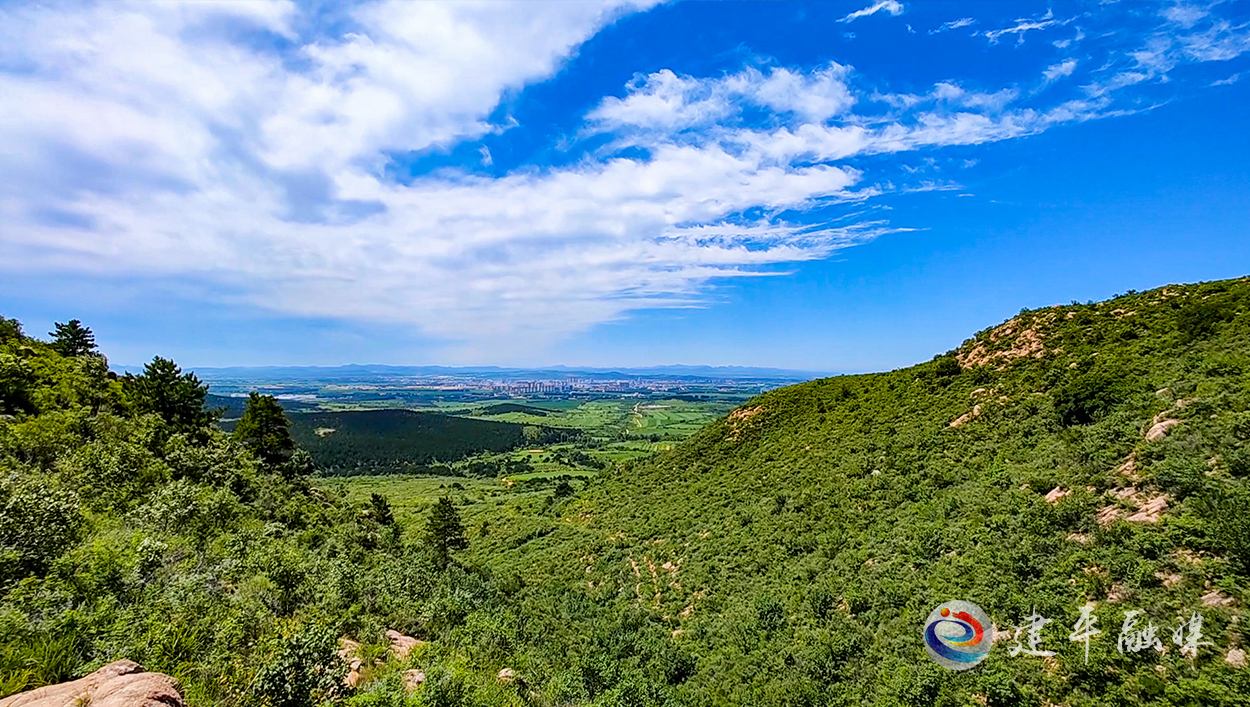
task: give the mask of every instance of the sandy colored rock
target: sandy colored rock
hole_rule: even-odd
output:
[[[1053,505],[1063,498],[1071,494],[1071,491],[1063,489],[1058,486],[1046,494],[1045,498],[1046,502]]]
[[[1202,596],[1201,600],[1204,607],[1226,607],[1231,606],[1236,603],[1236,600],[1223,594],[1216,589]]]
[[[1137,500],[1138,490],[1134,487],[1130,487],[1114,489],[1109,491],[1110,495],[1120,500],[1126,500],[1133,501]]]
[[[1106,600],[1110,603],[1120,603],[1128,599],[1130,594],[1127,588],[1120,584],[1114,584],[1108,591]]]
[[[949,423],[949,427],[953,428],[961,426],[981,415],[982,409],[982,405],[978,403],[973,407],[971,411],[957,418]]]
[[[1140,476],[1136,473],[1138,469],[1135,454],[1131,454],[1115,471],[1119,474],[1124,476],[1130,480],[1135,482],[1140,480]]]
[[[1088,534],[1072,532],[1065,538],[1069,541],[1081,544],[1088,544],[1092,541]]]
[[[1182,548],[1173,553],[1177,560],[1193,565],[1198,565],[1202,563],[1202,559],[1201,554],[1186,548]]]
[[[1130,515],[1125,519],[1129,522],[1152,523],[1157,523],[1160,519],[1162,513],[1168,508],[1167,497],[1162,495],[1153,498],[1145,502],[1136,513]]]
[[[406,660],[413,648],[424,643],[424,642],[409,636],[400,633],[394,630],[388,630],[385,635],[391,644],[391,652],[393,657],[400,661]]]
[[[43,687],[11,696],[0,701],[0,707],[82,707],[86,705],[93,707],[185,707],[178,682],[166,674],[145,672],[143,667],[133,661],[121,659],[77,680]]]
[[[1153,424],[1147,432],[1146,437],[1146,441],[1156,441],[1164,437],[1175,427],[1181,424],[1179,420],[1166,419]]]
[[[1096,520],[1101,527],[1107,527],[1120,517],[1120,509],[1113,505],[1109,505],[1101,509],[1096,516]]]
[[[1180,574],[1158,571],[1153,575],[1163,583],[1164,587],[1170,589],[1178,585],[1184,579]]]
[[[1042,321],[1035,317],[1028,328],[1021,329],[1022,323],[1019,318],[1015,318],[989,331],[988,336],[988,346],[986,341],[977,341],[970,349],[956,354],[957,361],[964,369],[980,365],[995,364],[1001,366],[1022,358],[1042,358],[1046,353],[1042,339],[1035,327]],[[1007,342],[1007,348],[994,351],[990,350],[990,345],[996,346],[1000,342]]]
[[[406,691],[411,693],[418,689],[426,680],[426,676],[423,671],[415,669],[410,669],[402,673],[403,683]]]
[[[497,675],[497,679],[501,681],[509,682],[515,679],[515,671],[510,668],[502,668]]]
[[[1236,668],[1245,668],[1247,665],[1246,652],[1239,648],[1232,648],[1226,653],[1225,662],[1230,666]]]

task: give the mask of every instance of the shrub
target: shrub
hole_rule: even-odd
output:
[[[1054,406],[1062,424],[1066,426],[1091,424],[1106,415],[1113,407],[1126,399],[1131,391],[1126,372],[1096,369],[1071,377],[1054,392]]]
[[[335,654],[336,640],[334,632],[325,626],[309,625],[297,630],[271,647],[270,655],[257,671],[252,684],[253,694],[272,707],[315,707],[336,694],[346,674],[346,667]]]

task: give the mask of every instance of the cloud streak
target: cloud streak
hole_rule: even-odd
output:
[[[852,12],[839,20],[839,22],[848,23],[864,17],[871,16],[882,12],[886,12],[892,16],[899,16],[904,10],[903,5],[896,0],[880,0],[874,4],[860,10]]]

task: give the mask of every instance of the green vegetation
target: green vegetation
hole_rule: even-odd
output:
[[[511,403],[500,403],[482,407],[471,412],[477,415],[487,416],[500,415],[510,413],[518,413],[540,417],[545,417],[549,415],[554,411],[523,404]]]
[[[439,463],[453,461],[483,452],[503,452],[524,446],[544,444],[577,435],[573,432],[531,425],[471,419],[443,414],[402,410],[371,410],[364,411],[300,413],[290,415],[290,433],[300,448],[308,451],[321,472],[328,475],[354,474],[419,473],[447,469]]]
[[[263,396],[253,392],[249,397],[248,404],[241,418],[233,429],[232,439],[251,452],[257,459],[270,466],[277,466],[290,461],[295,451],[295,443],[290,434],[290,427],[283,410],[272,396]]]
[[[893,372],[819,380],[759,395],[683,442],[647,428],[647,420],[683,410],[614,402],[548,414],[552,428],[575,415],[602,421],[578,440],[484,453],[445,469],[481,464],[495,476],[386,476],[308,479],[290,462],[265,463],[256,445],[230,439],[187,409],[194,382],[163,363],[140,377],[113,380],[96,354],[67,357],[0,321],[0,507],[0,686],[7,692],[80,674],[110,659],[128,657],[182,678],[192,704],[509,705],[1250,705],[1250,671],[1224,656],[1250,643],[1250,324],[1250,280],[1237,280],[1132,293],[1105,303],[1028,310],[929,362]],[[952,598],[977,602],[1003,631],[1035,611],[1053,620],[1041,633],[1052,659],[1010,655],[1003,644],[975,669],[951,674],[927,659],[920,627],[933,606]],[[1115,639],[1130,609],[1157,625],[1163,651],[1120,654]],[[356,691],[344,688],[332,649],[343,635],[359,641],[370,662]],[[1191,658],[1171,643],[1171,630],[1196,612],[1203,613],[1203,647]],[[1088,601],[1100,621],[1088,658],[1067,635]],[[387,655],[381,633],[391,627],[426,641],[404,661]],[[640,459],[606,463],[611,445],[674,445]],[[399,675],[419,667],[427,680],[409,696]],[[319,414],[291,414],[292,435],[302,448],[301,424]],[[671,430],[690,421],[671,416],[652,429]]]
[[[238,443],[217,429],[202,405],[206,390],[171,362],[157,358],[140,376],[112,377],[102,356],[86,353],[66,357],[51,345],[24,336],[17,321],[1,320],[0,329],[0,511],[0,696],[76,677],[116,659],[129,658],[179,678],[190,705],[262,705],[300,707],[350,699],[361,705],[375,704],[369,692],[353,697],[342,681],[346,668],[334,653],[339,635],[349,634],[371,646],[382,644],[384,629],[398,629],[434,642],[419,658],[430,675],[431,705],[453,694],[471,702],[486,694],[490,704],[521,704],[516,692],[500,694],[493,678],[495,653],[467,662],[462,648],[486,637],[505,613],[506,597],[483,572],[446,560],[421,538],[398,528],[384,498],[357,505],[308,485],[294,454],[288,461],[271,400],[253,399],[253,432],[242,431]],[[394,658],[369,670],[384,681],[406,665]]]
[[[1127,704],[1248,704],[1250,672],[1224,663],[1227,649],[1246,646],[1250,487],[1250,282],[1239,280],[1125,295],[1110,302],[1027,311],[929,363],[893,372],[821,380],[765,393],[664,456],[610,470],[572,498],[515,522],[512,529],[475,538],[471,557],[524,579],[523,610],[576,665],[616,665],[611,678],[582,671],[576,688],[590,700],[614,701],[624,685],[643,686],[687,704],[1086,705]],[[952,675],[928,661],[919,630],[932,607],[955,597],[979,603],[1004,630],[1036,609],[1054,622],[1043,631],[1044,648],[1059,652],[1054,660],[1009,655],[1001,645],[976,670]],[[1141,609],[1159,628],[1167,653],[1119,654],[1116,637],[1129,609]],[[670,685],[640,653],[648,636],[674,636],[675,650],[692,658]],[[1101,634],[1084,665],[1080,644],[1066,640],[1082,605],[1095,601]],[[1180,655],[1170,631],[1197,611],[1204,613],[1204,646],[1195,661]],[[1156,521],[1127,519],[1161,496],[1168,506]],[[643,636],[617,623],[638,615]]]

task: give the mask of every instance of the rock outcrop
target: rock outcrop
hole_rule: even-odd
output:
[[[0,701],[0,707],[79,707],[83,705],[94,707],[185,707],[178,682],[168,675],[146,672],[140,664],[127,660],[121,660],[110,664],[78,680],[47,686],[10,696]]]
[[[406,660],[412,650],[418,646],[422,645],[424,642],[410,636],[405,635],[393,630],[388,630],[385,634],[391,645],[390,651],[392,656],[398,661],[402,661]]]

